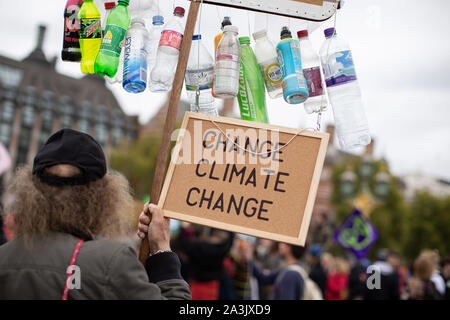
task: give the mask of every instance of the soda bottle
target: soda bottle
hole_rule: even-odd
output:
[[[115,6],[116,5],[115,1],[110,1],[106,0],[104,3],[105,13],[105,15],[102,20],[102,30],[104,36],[105,32],[104,32],[106,28],[107,22],[107,18],[109,14],[110,10],[112,10]]]
[[[77,62],[81,60],[81,52],[79,42],[80,20],[78,16],[79,11],[81,6],[83,2],[82,0],[68,0],[65,7],[64,16],[64,29],[63,48],[61,54],[62,60],[67,61],[73,61]]]
[[[145,90],[147,82],[147,48],[149,35],[147,29],[146,29],[144,20],[137,18],[132,20],[131,26],[126,33],[125,38],[123,77],[123,87],[127,92],[138,93]]]
[[[302,30],[297,33],[299,39],[302,62],[303,72],[307,82],[309,94],[309,98],[304,103],[305,110],[308,114],[325,111],[327,107],[327,102],[324,91],[320,65],[320,59],[314,50],[308,36],[308,30]]]
[[[164,17],[160,15],[157,15],[152,17],[152,26],[149,33],[148,52],[148,73],[151,73],[156,63],[157,53],[159,43],[163,29],[164,25]],[[150,83],[149,88],[150,90]]]
[[[320,50],[320,54],[329,100],[333,110],[337,134],[340,145],[343,149],[349,149],[355,147],[368,145],[371,140],[367,121],[363,107],[361,93],[358,83],[351,51],[348,44],[337,36],[334,28],[329,28],[324,31],[326,39]]]
[[[308,90],[306,81],[302,69],[301,57],[298,40],[293,39],[290,31],[287,27],[283,27],[281,33],[281,40],[277,46],[277,53],[283,75],[282,87],[285,101],[291,104],[299,104],[304,102],[308,97]]]
[[[238,100],[240,108],[241,118],[244,120],[254,121],[268,123],[268,118],[266,108],[265,92],[264,81],[260,72],[256,57],[250,45],[250,37],[241,37],[239,39],[241,46],[241,54],[239,86]]]
[[[90,74],[94,73],[94,66],[97,55],[98,55],[102,40],[102,34],[100,18],[100,13],[93,2],[93,0],[84,0],[79,12],[80,26],[80,36],[79,40],[81,53],[81,70],[83,73]]]
[[[194,35],[185,76],[185,83],[190,105],[190,110],[194,112],[199,112],[216,116],[219,114],[215,105],[215,100],[212,94],[212,87],[214,76],[214,60],[205,47],[201,42],[201,35]],[[197,96],[197,88],[199,91],[199,96]]]
[[[95,73],[104,76],[114,77],[117,71],[120,59],[121,47],[124,37],[130,23],[130,19],[128,9],[129,0],[119,0],[117,6],[110,11],[107,18],[107,23],[102,41],[100,50],[95,62]]]
[[[214,85],[214,96],[217,97],[226,99],[236,97],[238,93],[239,89],[240,62],[241,56],[240,44],[237,37],[238,33],[238,28],[231,25],[229,25],[224,27],[224,35],[218,46],[216,57]]]
[[[278,59],[277,54],[275,47],[272,42],[268,39],[266,30],[262,30],[253,34],[253,36],[256,42],[255,47],[255,55],[263,78],[269,95],[273,99],[278,98],[282,96],[283,92],[281,84],[283,79],[282,72]]]
[[[215,37],[214,42],[215,52],[215,56],[217,53],[217,49],[220,42],[223,37],[224,33],[223,34],[224,27],[228,25],[232,25],[230,18],[226,16],[222,22],[221,27],[222,32],[221,32]]]
[[[184,30],[184,23],[183,18],[185,13],[185,9],[181,7],[176,7],[174,11],[174,15],[172,18],[167,24],[162,32],[157,53],[157,58],[155,66],[151,73],[151,81],[150,90],[154,92],[166,92],[171,90],[172,85],[178,61]]]

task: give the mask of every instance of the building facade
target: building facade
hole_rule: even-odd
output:
[[[3,183],[7,183],[16,167],[32,162],[35,155],[51,134],[62,128],[73,128],[90,134],[101,144],[108,158],[113,146],[125,139],[134,141],[139,131],[138,117],[130,117],[125,114],[110,90],[105,85],[105,81],[102,77],[95,75],[88,75],[80,79],[69,77],[58,73],[55,68],[56,58],[51,61],[47,60],[43,51],[42,46],[45,34],[45,26],[39,26],[38,38],[36,47],[23,61],[17,61],[0,55],[0,141],[9,152],[12,162],[11,168],[2,177]]]

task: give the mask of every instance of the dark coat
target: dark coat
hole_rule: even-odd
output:
[[[180,274],[180,262],[177,255],[171,252],[157,254],[147,259],[146,268],[140,263],[135,252],[130,246],[110,240],[93,240],[84,242],[75,264],[79,267],[81,288],[70,290],[69,299],[191,299],[189,287]],[[63,294],[69,264],[75,247],[79,239],[71,235],[63,233],[52,233],[46,236],[39,236],[34,239],[31,247],[25,245],[23,239],[15,239],[0,247],[0,299],[61,299]]]

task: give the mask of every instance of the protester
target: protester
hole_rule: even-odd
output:
[[[107,172],[105,157],[101,146],[89,135],[70,129],[63,129],[52,135],[34,158],[33,168],[26,166],[18,170],[8,191],[14,198],[7,211],[13,218],[13,227],[16,238],[0,247],[0,299],[187,299],[191,298],[188,284],[181,278],[179,258],[169,249],[169,220],[164,218],[160,208],[146,204],[140,217],[140,237],[147,233],[150,251],[145,267],[140,263],[133,248],[111,239],[118,238],[125,232],[132,202],[128,183],[124,177],[116,173]],[[66,283],[67,270],[74,272]]]
[[[301,266],[300,261],[306,251],[305,247],[303,247],[282,243],[279,246],[279,251],[285,262],[286,267],[267,273],[257,267],[255,263],[252,263],[252,273],[261,285],[269,284],[273,285],[273,295],[272,299],[277,300],[321,300],[322,297],[320,289],[309,277],[303,266]]]
[[[350,271],[349,278],[349,295],[348,300],[363,300],[365,296],[367,289],[367,269],[370,265],[370,261],[367,259],[361,259],[356,262]]]
[[[399,281],[399,275],[397,270],[399,263],[398,255],[385,249],[383,249],[378,252],[377,257],[377,261],[372,265],[374,272],[378,272],[380,277],[380,289],[368,290],[366,294],[365,299],[370,300],[400,300]]]
[[[439,252],[436,250],[424,250],[420,253],[419,257],[428,260],[432,265],[432,270],[433,268],[432,274],[430,279],[433,283],[435,287],[439,292],[441,296],[445,296],[446,290],[446,285],[444,279],[439,270],[439,263],[440,259]]]
[[[409,300],[441,300],[444,298],[443,296],[436,287],[435,283],[432,281],[432,277],[435,270],[434,262],[429,256],[421,254],[414,262],[413,267],[413,276],[408,280],[409,296]]]
[[[446,285],[446,294],[445,296],[446,300],[450,300],[450,256],[447,256],[442,262],[442,275],[445,281]]]
[[[188,259],[190,267],[190,278],[189,282],[191,287],[192,297],[195,300],[219,300],[220,286],[221,282],[226,275],[223,265],[224,260],[229,253],[233,243],[234,237],[233,233],[223,231],[215,229],[211,229],[209,235],[205,238],[200,230],[196,230],[195,234],[189,233],[182,227],[176,240],[177,248],[185,254]]]
[[[348,296],[348,277],[350,268],[348,263],[341,257],[337,257],[335,260],[335,268],[328,273],[326,291],[326,297],[325,295],[326,300],[346,300]]]
[[[280,256],[278,248],[279,244],[275,241],[264,239],[258,239],[255,249],[255,254],[254,261],[260,269],[265,270],[276,270],[282,268],[284,264],[281,256]],[[273,288],[272,285],[263,285],[259,284],[259,296],[261,300],[269,300],[272,296],[272,292]]]
[[[322,292],[322,296],[326,297],[325,296],[325,292],[327,283],[327,274],[323,266],[321,261],[322,251],[322,246],[319,244],[314,244],[310,249],[307,255],[307,260],[311,266],[311,270],[309,276],[314,282],[318,285]]]

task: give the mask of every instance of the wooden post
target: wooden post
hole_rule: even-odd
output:
[[[171,135],[174,129],[178,112],[178,107],[181,95],[183,83],[192,42],[195,27],[200,6],[200,1],[191,1],[186,25],[180,51],[179,59],[170,97],[163,133],[162,140],[157,160],[150,198],[150,202],[156,204],[158,203],[165,176],[167,163],[170,153]],[[149,249],[148,240],[146,237],[141,243],[139,255],[140,261],[144,264],[149,254]]]

